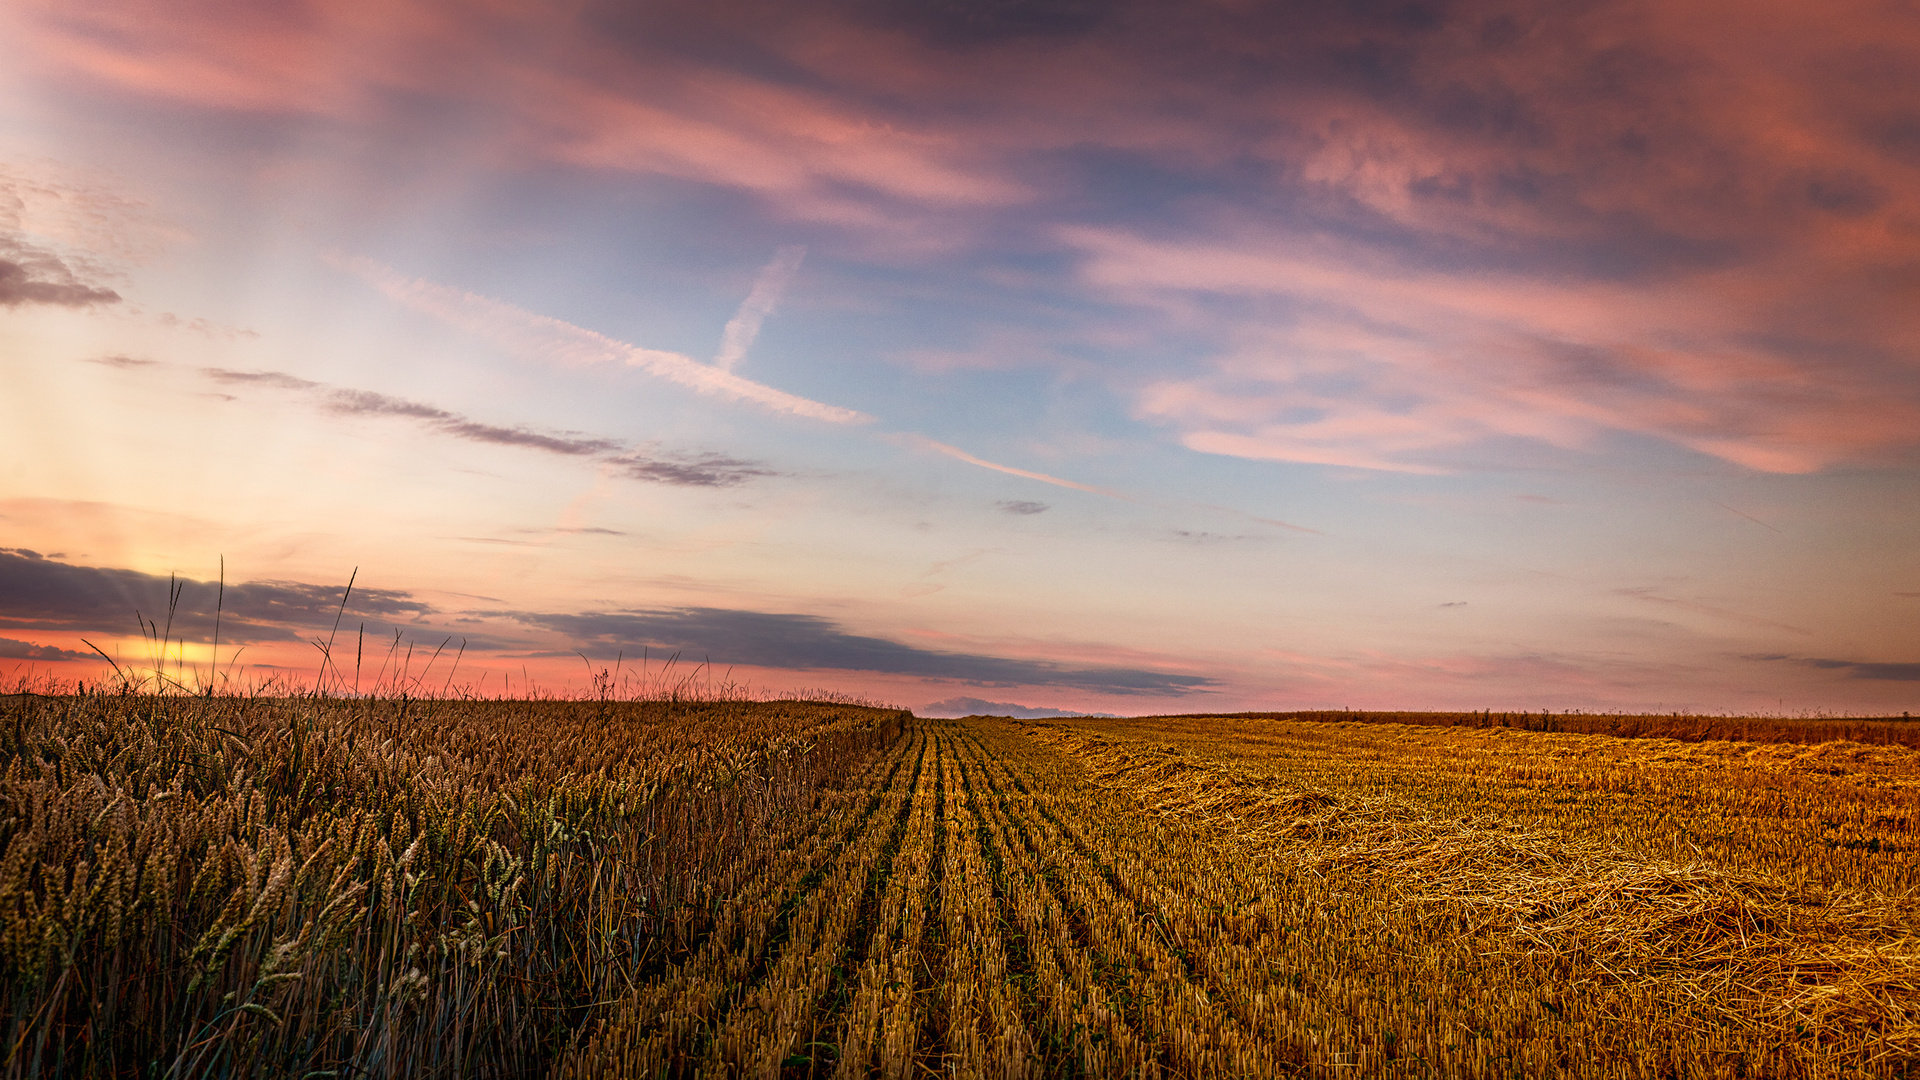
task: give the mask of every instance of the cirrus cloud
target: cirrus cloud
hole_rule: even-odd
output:
[[[707,365],[681,354],[633,346],[562,321],[530,312],[502,301],[401,274],[374,261],[362,258],[337,258],[335,264],[359,275],[395,302],[441,319],[513,351],[579,365],[613,362],[628,364],[700,394],[745,402],[776,412],[838,424],[865,423],[872,418],[857,411],[814,401],[736,376],[723,368]]]
[[[322,410],[334,416],[408,419],[417,421],[441,435],[476,443],[525,449],[596,461],[629,479],[688,487],[728,487],[777,473],[756,462],[710,451],[666,455],[638,450],[620,440],[570,431],[557,432],[485,423],[433,405],[359,389],[335,387],[276,371],[239,371],[204,367],[200,373],[217,383],[314,393]]]

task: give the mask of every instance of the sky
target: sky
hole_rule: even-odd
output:
[[[647,2],[0,0],[0,675],[97,679],[113,664],[194,686],[324,678],[337,690],[590,693],[596,671],[624,687],[727,686],[770,694],[819,689],[926,710],[1141,713],[1320,708],[1890,714],[1920,708],[1920,4],[1708,2],[885,0]]]

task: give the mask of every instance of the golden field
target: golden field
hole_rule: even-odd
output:
[[[89,695],[8,695],[0,709],[0,936],[7,1076],[358,1077],[1726,1076],[1884,1077],[1920,1075],[1919,751],[1900,745],[1729,741],[1264,716],[1035,721],[917,719],[900,711],[821,702],[506,701]]]

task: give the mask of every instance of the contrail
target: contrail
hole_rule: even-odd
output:
[[[1715,500],[1708,500],[1715,505],[1748,520],[1778,533],[1783,532],[1776,527],[1758,518]]]
[[[360,276],[397,303],[437,317],[515,351],[547,356],[581,365],[619,361],[708,396],[748,401],[771,410],[842,424],[866,423],[873,418],[864,413],[803,398],[737,376],[681,354],[637,347],[566,322],[525,310],[496,299],[407,276],[370,259],[333,256],[327,261]]]
[[[764,321],[772,312],[788,283],[797,271],[806,252],[803,246],[783,246],[761,271],[752,289],[733,318],[725,326],[718,352],[713,361],[714,366],[724,371],[731,371],[750,349]]]
[[[941,453],[980,467],[1061,487],[1137,503],[1138,500],[1111,490],[1083,484],[1044,474],[992,462],[975,456],[955,447],[913,434],[906,434],[901,437],[914,445]]]
[[[1297,532],[1320,536],[1326,535],[1323,531],[1275,519],[1262,517],[1229,507],[1208,503],[1196,503],[1195,506],[1236,516],[1258,523],[1277,527]]]
[[[1274,519],[1260,517],[1230,508],[1206,503],[1166,503],[1135,497],[1109,489],[1079,483],[1050,475],[992,462],[947,444],[941,443],[916,434],[904,433],[899,438],[913,445],[938,452],[976,466],[1056,486],[1099,495],[1135,504],[1169,510],[1198,508],[1230,514],[1251,521],[1313,535],[1325,535],[1321,531]]]

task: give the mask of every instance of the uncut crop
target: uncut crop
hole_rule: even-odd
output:
[[[834,706],[584,702],[354,701],[90,695],[9,697],[0,718],[0,965],[4,970],[7,1075],[292,1076],[537,1075],[599,1006],[667,967],[707,935],[737,883],[794,818],[812,815],[842,777],[900,734],[901,713]]]
[[[894,711],[814,703],[335,701],[121,696],[9,699],[0,732],[9,753],[0,786],[9,1075],[714,1077],[1693,1076],[1910,1076],[1920,1072],[1920,929],[1914,909],[1920,754],[1898,746],[1780,745],[1261,718],[927,722]]]

